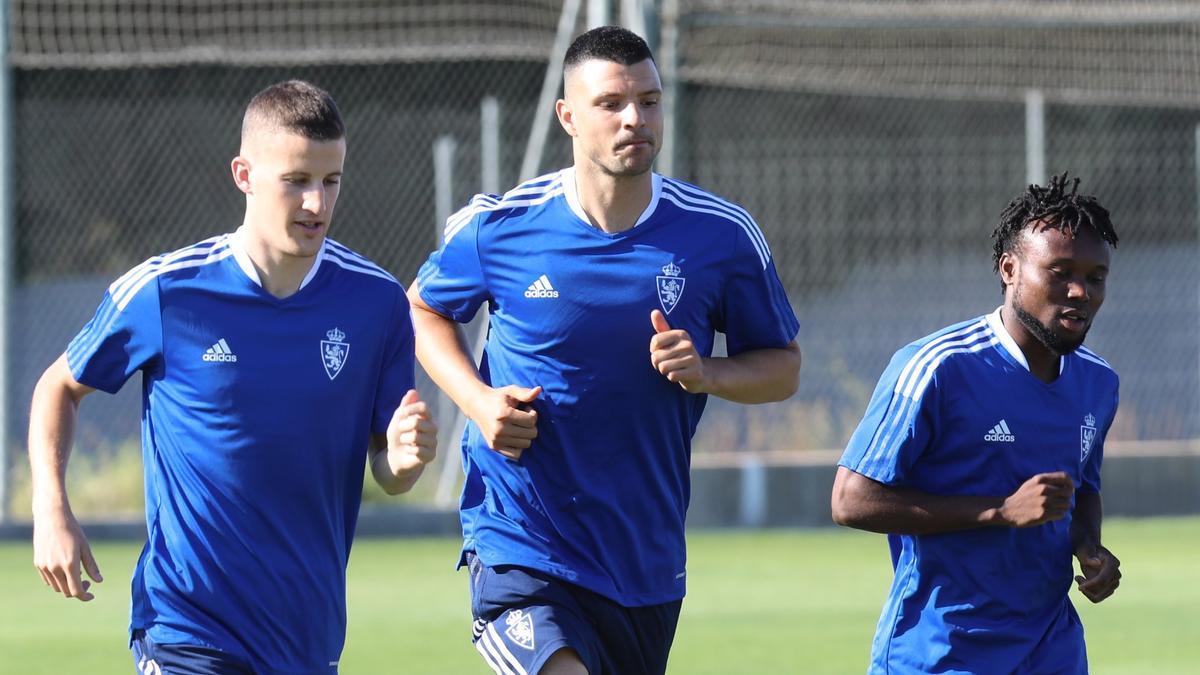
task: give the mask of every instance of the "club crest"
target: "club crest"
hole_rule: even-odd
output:
[[[1080,427],[1081,435],[1081,454],[1080,459],[1081,463],[1085,462],[1090,454],[1095,439],[1097,434],[1097,429],[1095,426],[1095,417],[1089,413],[1084,417],[1084,424]]]
[[[679,276],[681,269],[672,262],[662,268],[663,275],[656,276],[658,298],[665,314],[669,315],[677,305],[682,295],[686,280]]]
[[[332,380],[341,372],[347,360],[350,346],[345,340],[346,335],[336,327],[326,333],[328,340],[320,340],[320,348],[323,364],[328,377]]]
[[[505,633],[512,642],[525,649],[532,651],[535,647],[534,627],[532,617],[519,608],[509,612],[505,618],[506,628]]]

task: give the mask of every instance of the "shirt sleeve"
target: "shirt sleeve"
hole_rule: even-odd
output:
[[[402,288],[397,285],[396,296],[384,348],[384,358],[377,388],[371,426],[372,433],[385,433],[393,415],[407,391],[415,387],[415,344],[409,304]]]
[[[1101,469],[1105,439],[1115,419],[1119,401],[1119,388],[1114,388],[1112,395],[1111,411],[1106,422],[1093,441],[1092,447],[1080,471],[1080,478],[1081,484],[1079,490],[1085,492],[1099,493],[1101,489]]]
[[[725,333],[728,354],[732,355],[756,349],[783,347],[796,337],[799,324],[779,279],[766,242],[756,224],[746,215],[747,222],[737,229],[719,316],[715,326],[718,331]]]
[[[82,384],[109,393],[116,393],[135,372],[157,362],[162,352],[161,308],[158,282],[155,278],[139,282],[136,269],[110,286],[92,318],[70,343],[67,349],[67,361],[74,379]]]
[[[839,461],[839,465],[887,485],[903,485],[908,483],[912,467],[930,445],[939,422],[938,387],[936,373],[927,379],[915,380],[911,375],[909,366],[919,349],[917,345],[911,345],[896,353],[877,384],[865,414]]]
[[[479,221],[489,212],[479,209],[489,196],[477,196],[470,204],[448,219],[441,248],[431,254],[418,273],[417,282],[420,296],[427,305],[442,315],[461,323],[467,323],[473,318],[480,305],[489,299],[478,249]]]

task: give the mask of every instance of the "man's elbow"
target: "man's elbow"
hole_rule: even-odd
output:
[[[68,401],[77,407],[84,396],[95,390],[77,382],[74,377],[67,363],[65,355],[63,355],[46,369],[35,385],[32,400],[35,406],[39,400]]]
[[[833,522],[837,525],[845,527],[854,527],[856,522],[853,514],[853,510],[849,502],[844,493],[835,489],[831,498],[831,513]]]
[[[413,486],[413,482],[405,482],[396,481],[385,484],[379,484],[384,493],[390,496],[396,496],[409,492]]]
[[[831,495],[831,513],[833,522],[840,526],[863,530],[863,511],[861,507],[864,502],[863,497],[859,491],[855,489],[854,484],[858,478],[855,473],[839,465]]]
[[[404,478],[396,476],[375,476],[375,482],[384,493],[389,496],[395,496],[403,494],[411,490],[415,481],[405,480]]]
[[[767,400],[762,402],[777,402],[785,400],[794,395],[798,391],[802,358],[800,349],[797,342],[793,341],[780,350],[781,355],[771,367],[775,375],[775,383]]]

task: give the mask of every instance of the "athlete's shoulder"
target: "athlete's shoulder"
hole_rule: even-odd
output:
[[[152,287],[151,282],[162,278],[194,273],[198,269],[218,262],[233,254],[233,250],[230,245],[230,234],[226,233],[212,237],[174,251],[153,256],[133,268],[110,284],[107,291],[113,302],[119,309],[123,309],[130,301],[146,288]]]
[[[443,239],[447,243],[474,221],[478,226],[499,224],[510,218],[518,217],[526,213],[532,208],[563,195],[563,177],[565,170],[559,170],[521,183],[502,195],[483,193],[477,194],[462,208],[448,218],[443,233]]]
[[[918,373],[930,374],[960,360],[972,358],[983,350],[997,343],[998,339],[986,316],[983,316],[953,324],[905,345],[894,354],[888,370],[901,379],[911,374]]]
[[[690,183],[673,178],[661,176],[660,199],[667,202],[691,216],[688,227],[707,226],[728,228],[738,236],[745,238],[765,269],[771,258],[771,252],[765,237],[752,215],[742,206]]]
[[[755,223],[752,215],[740,204],[685,181],[655,174],[660,178],[660,198],[683,210],[690,211],[700,216],[710,217],[714,222],[729,226],[739,226],[744,223]]]
[[[918,339],[907,345],[906,349],[910,348],[918,350],[927,346],[935,345],[942,346],[953,342],[960,341],[965,337],[972,336],[984,331],[989,335],[995,335],[985,315],[952,324]]]
[[[386,284],[399,287],[401,283],[391,274],[365,256],[330,238],[326,238],[325,243],[323,262],[333,265],[341,272],[369,283],[373,280],[379,280]]]
[[[1073,355],[1083,367],[1086,372],[1092,375],[1112,382],[1115,386],[1119,379],[1111,364],[1094,351],[1082,345],[1073,352]]]

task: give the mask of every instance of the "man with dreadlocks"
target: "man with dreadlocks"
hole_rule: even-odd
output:
[[[1034,185],[1007,206],[994,233],[994,264],[1004,292],[1004,304],[991,314],[946,328],[900,349],[882,376],[864,417],[841,458],[832,493],[833,519],[840,525],[889,534],[895,576],[873,640],[870,673],[1087,673],[1082,623],[1068,597],[1073,574],[1071,555],[1079,560],[1078,590],[1092,602],[1104,601],[1120,584],[1119,560],[1101,544],[1100,469],[1104,439],[1117,410],[1118,378],[1107,362],[1081,345],[1103,300],[1111,249],[1118,241],[1107,210],[1063,174],[1045,187]]]

